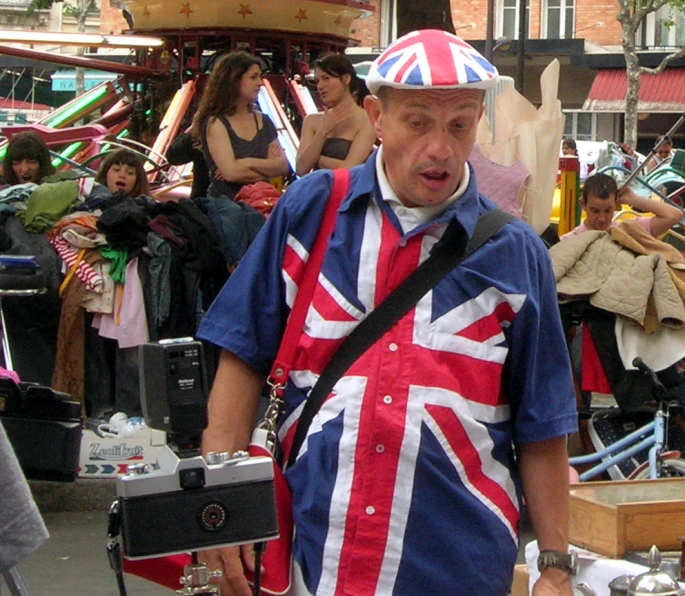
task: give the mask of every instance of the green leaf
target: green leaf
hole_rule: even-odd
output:
[[[27,15],[30,15],[37,10],[50,9],[55,2],[61,2],[64,0],[32,0],[27,8]]]

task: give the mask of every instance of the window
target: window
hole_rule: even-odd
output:
[[[518,39],[518,18],[519,10],[518,8],[519,0],[498,0],[498,12],[496,21],[497,37],[507,37],[510,39]],[[526,0],[526,16],[528,20],[527,25],[529,31],[530,26],[530,0]]]
[[[644,37],[644,41],[648,47],[660,47],[679,48],[685,46],[685,14],[679,10],[671,8],[668,4],[658,10],[647,15],[646,20],[646,33]],[[638,45],[643,43],[642,24],[636,34],[636,38]]]
[[[389,2],[381,2],[381,22],[382,24],[380,34],[380,47],[385,48],[397,38],[397,0],[392,0]]]
[[[582,141],[595,141],[597,125],[597,114],[592,112],[580,112],[564,111],[566,118],[563,136],[572,138]]]
[[[546,0],[544,4],[544,10],[543,37],[549,39],[571,39],[574,35],[575,13],[575,0]]]

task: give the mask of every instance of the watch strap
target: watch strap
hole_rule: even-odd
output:
[[[576,575],[578,568],[577,556],[575,551],[565,552],[567,551],[561,551],[545,550],[540,552],[538,559],[538,570],[541,571],[549,567],[557,568],[567,572],[572,576]]]

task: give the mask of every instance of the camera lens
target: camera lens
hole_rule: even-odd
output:
[[[202,528],[208,531],[216,531],[221,529],[226,523],[227,513],[223,504],[219,502],[212,502],[203,507],[199,514],[199,523]]]

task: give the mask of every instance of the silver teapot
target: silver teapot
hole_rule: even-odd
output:
[[[677,581],[668,574],[660,569],[661,565],[661,554],[656,546],[652,546],[648,555],[648,563],[651,569],[637,576],[623,575],[616,578],[609,584],[610,596],[650,596],[654,595],[667,596],[685,596],[685,591],[681,590]],[[595,592],[588,584],[582,583],[575,587],[583,596],[596,596]]]

